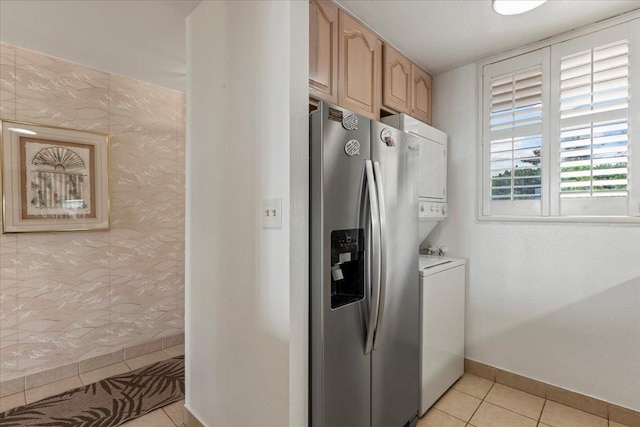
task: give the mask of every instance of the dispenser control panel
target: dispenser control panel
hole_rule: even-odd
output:
[[[331,281],[331,309],[335,309],[364,299],[364,274],[365,258],[364,254],[365,248],[364,233],[364,229],[347,229],[345,230],[335,230],[331,232],[331,269],[330,273]]]

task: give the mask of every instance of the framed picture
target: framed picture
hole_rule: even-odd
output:
[[[102,230],[109,229],[109,136],[105,134],[9,121],[0,121],[1,134],[0,139],[3,210],[2,220],[4,233],[57,231]]]

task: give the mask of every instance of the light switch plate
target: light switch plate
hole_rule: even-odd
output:
[[[261,219],[262,217],[262,228],[282,229],[282,198],[266,198],[262,200]]]

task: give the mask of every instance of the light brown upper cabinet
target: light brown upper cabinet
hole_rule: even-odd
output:
[[[378,119],[381,93],[381,83],[382,43],[376,35],[359,22],[343,11],[339,10],[338,50],[339,54],[338,95],[338,105],[371,118]]]
[[[383,83],[382,104],[387,107],[399,113],[411,114],[411,72],[412,64],[409,60],[388,44],[385,44],[383,48]]]
[[[309,89],[311,97],[328,101],[334,103],[338,103],[337,90],[338,58],[338,9],[335,3],[325,0],[310,0],[309,7],[309,40],[310,44],[309,55]]]
[[[414,64],[412,64],[411,71],[412,76],[411,81],[411,110],[410,115],[428,124],[432,124],[431,98],[432,96],[432,77]]]

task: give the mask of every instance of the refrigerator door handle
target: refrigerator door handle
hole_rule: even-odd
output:
[[[379,285],[379,305],[376,323],[375,339],[373,349],[377,348],[382,336],[381,331],[383,323],[385,301],[386,299],[387,271],[387,226],[386,217],[382,176],[379,162],[375,161],[373,165],[378,201],[379,218],[380,228],[380,256]]]
[[[369,311],[369,316],[365,349],[366,355],[372,351],[378,316],[378,312],[380,305],[380,272],[381,268],[380,243],[381,232],[379,222],[379,206],[373,168],[371,160],[365,160],[365,168],[366,186],[368,193],[370,218],[372,231],[371,236],[372,258],[370,279],[372,280],[371,289],[371,307]]]

